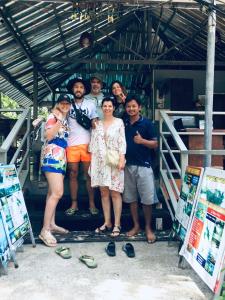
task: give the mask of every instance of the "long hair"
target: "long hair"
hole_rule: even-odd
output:
[[[122,91],[126,97],[127,95],[128,94],[126,89],[122,83],[118,80],[116,80],[112,82],[110,86],[110,94],[112,94],[113,96],[112,89],[114,84],[116,83],[121,87]]]

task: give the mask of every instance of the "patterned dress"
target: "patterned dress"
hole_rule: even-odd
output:
[[[64,176],[66,172],[66,166],[67,162],[66,157],[66,153],[65,149],[67,146],[67,141],[69,130],[68,123],[66,119],[62,122],[63,126],[53,139],[49,141],[46,141],[44,145],[42,150],[41,163],[41,170],[44,172],[62,173]],[[46,122],[45,126],[45,130],[50,128],[54,126],[57,121],[54,115],[50,114]]]
[[[89,174],[91,178],[91,186],[94,187],[100,186],[103,187],[109,187],[109,189],[122,193],[124,189],[124,170],[119,170],[115,167],[108,166],[106,163],[106,142],[108,149],[116,150],[120,154],[126,154],[126,142],[125,138],[124,125],[122,120],[115,117],[113,122],[108,128],[106,132],[104,132],[104,127],[102,121],[99,122],[96,128],[92,130],[91,137],[91,141],[89,146],[89,150],[92,154],[91,165],[90,164]]]

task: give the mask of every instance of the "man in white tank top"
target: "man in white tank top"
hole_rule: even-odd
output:
[[[84,96],[87,90],[86,84],[82,78],[76,78],[69,81],[67,88],[70,93],[74,95],[74,102],[71,106],[69,117],[69,123],[70,131],[68,139],[68,146],[66,150],[67,154],[67,159],[69,172],[70,184],[70,191],[72,203],[70,208],[66,210],[66,215],[74,215],[78,209],[77,197],[78,185],[78,180],[77,180],[79,168],[79,164],[82,163],[84,172],[86,179],[86,185],[88,193],[89,199],[89,209],[91,214],[98,214],[98,210],[95,206],[94,199],[94,191],[91,187],[90,178],[88,174],[88,171],[91,159],[91,155],[88,151],[88,147],[90,140],[90,129],[86,129],[81,125],[77,121],[75,108],[79,110],[84,114],[94,123],[98,116],[95,103],[91,101],[84,98]]]

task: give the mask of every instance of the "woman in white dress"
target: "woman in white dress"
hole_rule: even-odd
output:
[[[124,175],[125,159],[126,145],[124,125],[122,120],[113,116],[113,114],[115,107],[114,99],[107,97],[102,100],[103,119],[96,124],[96,128],[92,130],[91,140],[89,150],[92,154],[91,164],[89,172],[91,177],[91,187],[100,187],[102,205],[104,216],[104,224],[95,230],[96,233],[103,233],[112,230],[111,235],[112,237],[116,237],[120,235],[121,227],[120,223],[122,207],[122,199],[121,194],[124,189]],[[106,154],[107,150],[116,152],[115,159],[116,164],[114,167],[107,159]],[[114,227],[112,228],[110,195],[112,200],[114,215]],[[116,157],[116,156],[118,156],[118,163]]]

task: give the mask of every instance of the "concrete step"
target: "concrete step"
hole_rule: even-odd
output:
[[[71,231],[75,231],[79,230],[83,231],[87,230],[92,231],[103,224],[103,214],[101,209],[99,214],[94,216],[90,214],[88,210],[79,210],[79,212],[73,216],[69,216],[65,215],[64,211],[60,210],[57,210],[56,217],[57,224],[66,228]],[[156,220],[162,220],[162,226],[163,230],[169,230],[172,226],[172,221],[168,211],[164,209],[158,209],[154,208],[152,215],[152,222],[154,230],[156,227]],[[44,210],[28,210],[29,215],[31,222],[34,233],[39,233],[42,226]],[[129,230],[132,226],[132,221],[129,209],[125,208],[122,212],[121,221],[121,225],[124,231]],[[141,208],[139,212],[141,225],[144,229],[144,217]]]
[[[97,234],[93,231],[89,231],[85,230],[87,231],[72,231],[65,235],[55,234],[54,235],[57,239],[58,243],[73,243],[94,242],[108,242],[112,241],[112,238],[109,234]],[[113,238],[114,241],[126,241],[133,242],[142,241],[146,241],[146,237],[144,231],[141,231],[139,234],[134,237],[130,238],[126,236],[125,232],[122,232],[119,237],[115,238]],[[171,231],[169,230],[166,230],[162,231],[155,231],[155,236],[156,234],[157,241],[170,241],[172,240],[171,235]],[[36,244],[37,243],[44,243],[38,238],[38,234],[34,234]],[[25,238],[25,243],[27,244],[31,243],[29,234]]]

